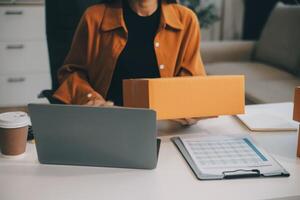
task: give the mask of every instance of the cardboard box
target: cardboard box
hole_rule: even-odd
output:
[[[167,78],[145,79],[131,79],[123,81],[123,98],[125,107],[148,108],[157,111],[157,120],[199,117],[206,117],[224,115],[232,115],[244,113],[245,100],[244,81],[244,76],[208,76],[202,77],[198,76],[196,77],[183,77]]]
[[[298,86],[298,88],[297,86],[295,90],[294,103],[294,114],[293,119],[296,121],[300,122],[300,86]]]
[[[298,145],[297,152],[297,156],[300,157],[300,127],[299,125],[298,134]]]
[[[300,122],[300,86],[298,86],[298,88],[297,86],[295,90],[294,103],[294,112],[293,119],[296,121]],[[298,141],[297,156],[300,157],[300,127],[299,125],[298,134]]]

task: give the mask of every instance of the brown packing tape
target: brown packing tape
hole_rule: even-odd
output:
[[[147,79],[137,79],[125,80],[123,83],[124,106],[129,107],[151,108],[157,112],[157,119],[161,120],[166,119],[188,118],[197,117],[207,117],[221,115],[231,115],[244,113],[245,98],[244,89],[244,76],[208,76],[204,77],[185,77],[169,78]]]
[[[294,103],[294,112],[293,119],[296,121],[300,122],[300,86],[298,86],[298,88],[297,86],[295,90]]]

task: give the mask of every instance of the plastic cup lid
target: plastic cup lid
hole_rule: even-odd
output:
[[[26,112],[8,112],[0,114],[0,128],[19,128],[27,126],[30,124],[30,119]]]

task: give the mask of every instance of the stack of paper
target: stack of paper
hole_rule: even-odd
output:
[[[268,131],[296,131],[298,127],[298,123],[293,121],[292,118],[293,103],[278,103],[276,107],[279,109],[275,110],[270,111],[269,107],[267,106],[272,106],[272,104],[266,105],[258,105],[248,106],[247,105],[245,114],[241,115],[237,115],[237,116],[246,127],[252,131],[261,131],[259,132]]]

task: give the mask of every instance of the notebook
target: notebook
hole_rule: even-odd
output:
[[[260,147],[248,136],[206,136],[204,137],[197,137],[193,138],[183,137],[174,137],[172,140],[186,160],[199,180],[230,179],[236,178],[259,177],[289,176],[289,173],[273,158],[264,150]]]
[[[254,131],[264,132],[275,131],[297,131],[298,123],[292,120],[292,116],[293,104],[291,103],[277,103],[275,109],[270,109],[270,105],[274,107],[275,104],[261,105],[256,105],[246,106],[246,114],[238,115],[237,117],[249,130]]]

